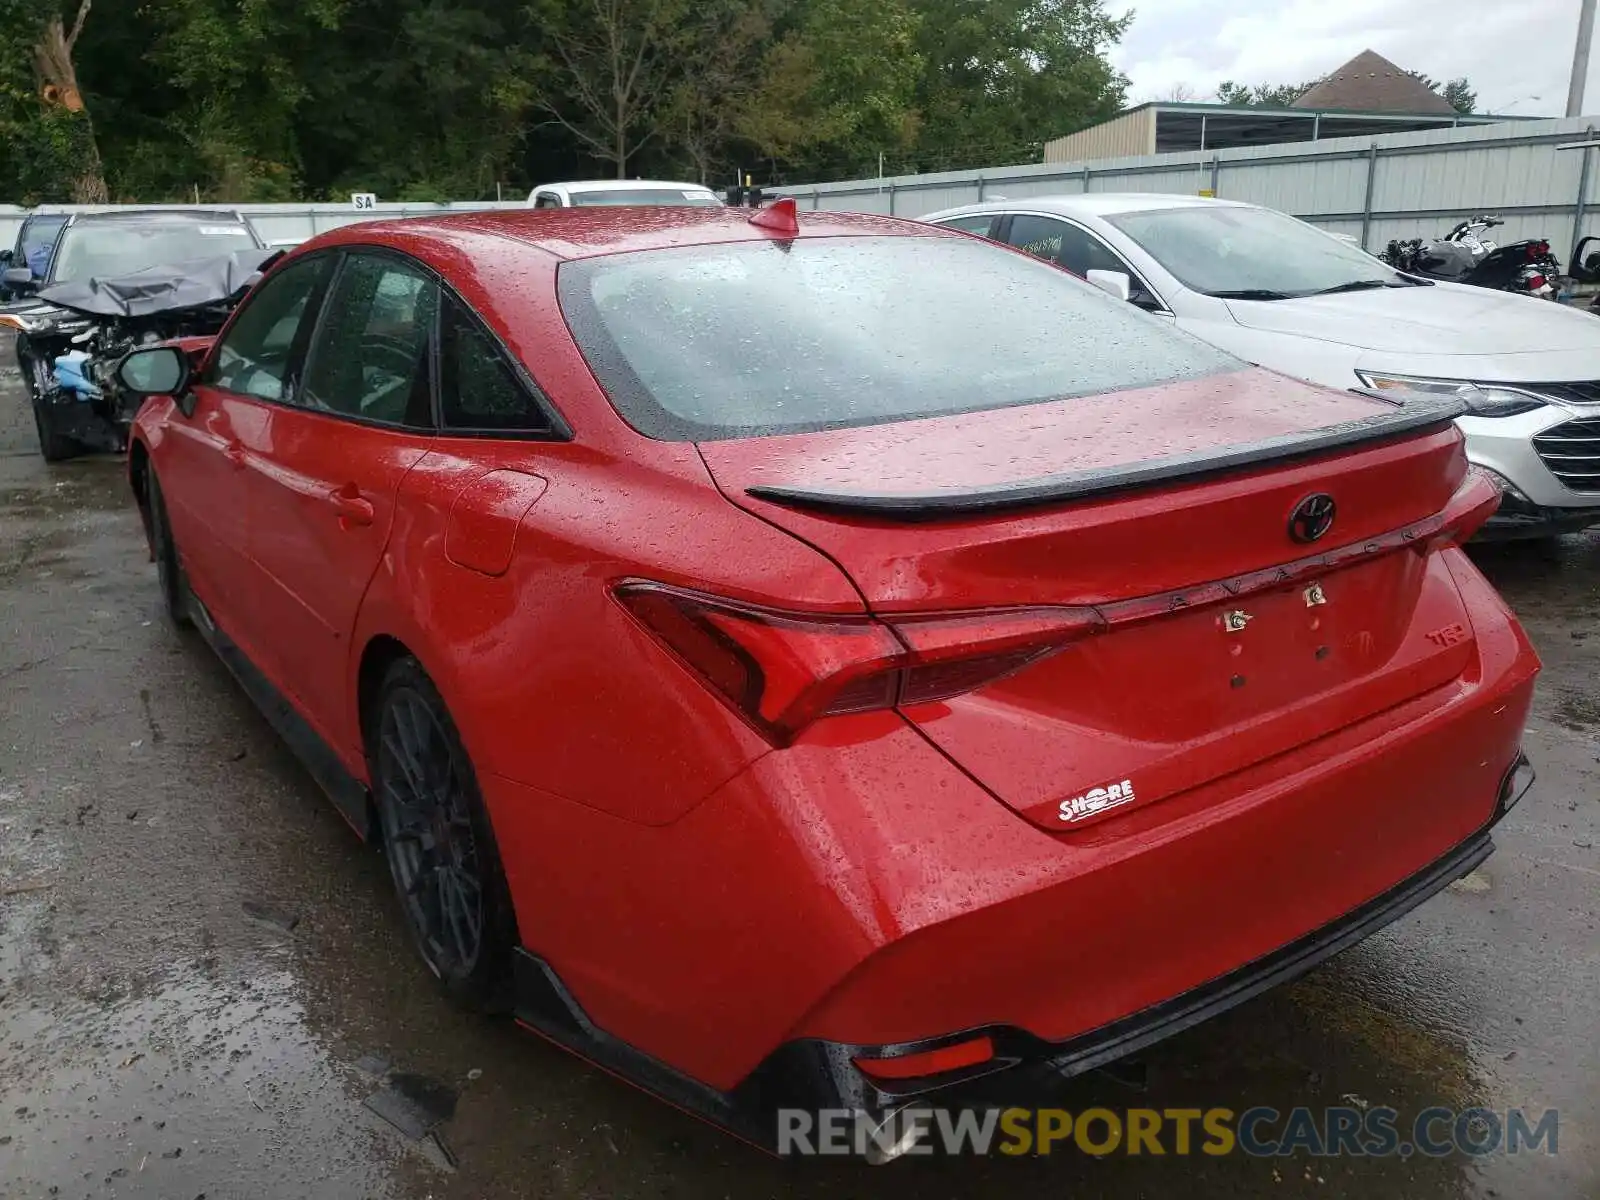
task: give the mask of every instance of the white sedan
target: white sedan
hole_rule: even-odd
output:
[[[1497,476],[1505,493],[1500,511],[1486,532],[1490,537],[1545,536],[1600,523],[1600,320],[1586,312],[1530,297],[1404,276],[1347,241],[1277,211],[1241,203],[1177,195],[1091,193],[997,201],[934,213],[922,219],[1003,241],[1055,262],[1112,293],[1252,363],[1331,387],[1457,393],[1472,412],[1461,419],[1471,461]]]
[[[674,206],[723,207],[723,201],[707,187],[697,184],[665,181],[612,179],[554,183],[541,185],[530,192],[528,205],[537,208],[608,206]]]

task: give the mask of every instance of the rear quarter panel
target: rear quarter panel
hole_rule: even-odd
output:
[[[358,685],[362,649],[378,636],[395,638],[415,653],[444,695],[476,768],[633,821],[656,826],[677,819],[770,747],[613,600],[610,587],[624,578],[646,578],[768,604],[779,602],[826,611],[860,611],[862,602],[835,566],[800,541],[734,508],[715,490],[692,445],[655,443],[640,449],[648,463],[578,444],[481,442],[446,439],[412,469],[402,488],[389,544],[362,607],[351,649],[349,730],[359,738]],[[501,575],[453,562],[447,543],[479,518],[463,509],[463,492],[496,469],[535,475],[546,484],[517,526],[508,566]]]
[[[656,824],[674,820],[769,747],[663,650],[610,598],[614,581],[636,575],[726,588],[716,569],[745,550],[776,566],[774,586],[807,591],[806,575],[821,575],[826,562],[775,531],[749,520],[754,532],[742,547],[730,543],[729,528],[741,519],[709,486],[691,448],[673,470],[628,473],[627,465],[571,444],[512,449],[443,444],[416,466],[406,480],[387,551],[363,605],[353,645],[358,649],[380,635],[395,638],[411,649],[442,691],[478,772],[500,775],[634,821]],[[464,489],[493,469],[535,474],[548,484],[516,529],[509,567],[499,576],[452,561],[446,547],[452,531],[473,522],[458,503]],[[360,655],[350,668],[353,705]],[[842,581],[833,600],[845,599]]]

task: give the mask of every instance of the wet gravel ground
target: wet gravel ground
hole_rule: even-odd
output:
[[[206,649],[165,625],[120,463],[102,458],[44,467],[8,365],[0,385],[0,1197],[301,1198],[306,1197],[853,1197],[1056,1196],[1592,1198],[1600,1195],[1600,534],[1566,539],[1554,552],[1516,547],[1483,551],[1479,560],[1520,612],[1547,663],[1528,740],[1541,780],[1497,835],[1499,850],[1484,868],[1377,937],[1314,973],[1148,1052],[1145,1091],[1099,1074],[1063,1086],[1064,1108],[1351,1104],[1560,1109],[1559,1154],[1437,1159],[1053,1158],[859,1165],[773,1162],[510,1026],[460,1015],[441,1000],[405,944],[380,856],[361,847]],[[408,1140],[364,1105],[387,1068],[391,1087],[418,1075],[455,1096],[438,1140]]]

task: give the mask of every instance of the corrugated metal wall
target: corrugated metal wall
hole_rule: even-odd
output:
[[[1600,149],[1560,149],[1565,145],[1594,140],[1600,117],[1580,117],[1269,146],[1064,163],[1060,162],[783,188],[805,208],[882,213],[912,217],[979,200],[1065,193],[1127,191],[1193,194],[1213,187],[1219,197],[1256,203],[1286,211],[1333,231],[1363,237],[1368,248],[1381,249],[1390,239],[1442,235],[1458,220],[1486,211],[1507,219],[1496,235],[1502,241],[1538,236],[1550,238],[1565,263],[1578,236],[1600,235]],[[1579,184],[1587,173],[1587,194],[1579,201]]]
[[[1062,163],[1085,160],[1110,159],[1152,154],[1156,148],[1156,127],[1157,113],[1155,107],[1143,107],[1088,129],[1047,142],[1044,147],[1044,162],[1049,163]]]

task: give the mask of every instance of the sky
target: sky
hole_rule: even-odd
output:
[[[1565,110],[1580,0],[1105,0],[1113,15],[1133,11],[1136,16],[1111,60],[1130,78],[1129,103],[1170,98],[1175,87],[1186,87],[1197,101],[1211,98],[1219,82],[1230,79],[1246,84],[1299,82],[1322,76],[1365,49],[1372,49],[1405,69],[1420,71],[1440,81],[1466,76],[1479,93],[1478,110],[1519,115],[1561,115]],[[1600,114],[1600,42],[1597,38],[1585,96],[1584,112]]]

